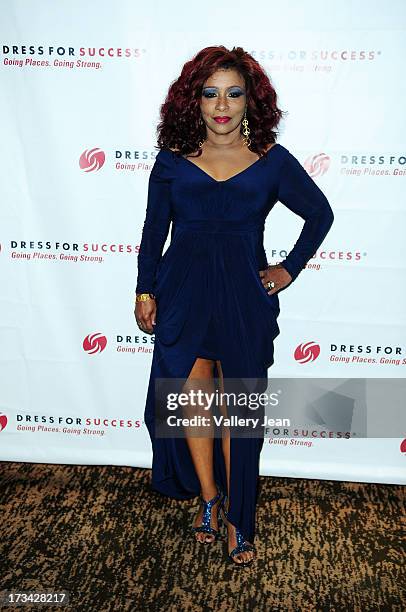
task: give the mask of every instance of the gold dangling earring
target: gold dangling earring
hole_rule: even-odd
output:
[[[205,141],[205,139],[201,140],[203,141],[199,141],[199,148],[203,148],[202,147]],[[204,126],[204,122],[202,118],[202,116],[200,116],[200,124]]]
[[[245,110],[244,117],[242,121],[243,129],[242,133],[244,134],[244,135],[242,139],[247,147],[249,147],[251,143],[251,139],[249,138],[250,130],[248,126],[248,121],[246,115],[246,108]]]

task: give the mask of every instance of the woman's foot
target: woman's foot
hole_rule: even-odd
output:
[[[211,543],[216,539],[219,526],[218,519],[219,504],[222,502],[222,496],[220,492],[216,490],[208,492],[208,495],[201,495],[201,504],[193,525],[193,529],[195,530],[195,536],[197,541],[203,543]],[[217,500],[207,506],[206,507],[206,514],[204,517],[205,506],[202,502],[203,501],[207,503],[214,500]],[[214,532],[209,533],[207,528],[211,528]],[[204,531],[205,528],[208,531]]]
[[[227,527],[228,537],[228,553],[234,563],[247,565],[253,561],[256,555],[255,548],[253,544],[242,538],[241,533],[237,538],[237,531],[233,524],[228,521],[225,513],[228,512],[229,501],[227,496],[223,506],[223,515],[224,521]],[[232,555],[230,554],[238,547],[244,547],[245,543],[254,550],[243,550]]]

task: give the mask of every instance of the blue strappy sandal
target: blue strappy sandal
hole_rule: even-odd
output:
[[[216,541],[219,535],[219,529],[214,529],[211,525],[211,518],[212,508],[220,499],[220,502],[217,507],[217,515],[218,527],[222,526],[221,525],[220,509],[222,505],[223,498],[223,494],[218,488],[218,492],[216,496],[207,502],[200,495],[200,500],[203,505],[203,513],[201,526],[193,527],[192,528],[193,533],[205,533],[210,535],[214,535],[213,540],[209,541],[204,540],[200,543],[206,544],[210,544]]]
[[[242,566],[244,567],[250,565],[256,558],[256,550],[255,546],[245,541],[243,536],[239,529],[235,527],[236,535],[237,545],[228,555],[232,562],[236,566]],[[255,553],[250,560],[241,562],[234,561],[234,557],[240,553],[252,551]],[[228,518],[228,514],[225,508],[225,503],[227,499],[227,495],[224,496],[220,505],[224,516],[224,520],[226,524],[230,522]]]

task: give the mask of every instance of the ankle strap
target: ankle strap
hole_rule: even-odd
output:
[[[202,501],[206,508],[210,508],[220,499],[222,495],[221,491],[218,491],[218,492],[215,497],[208,501],[204,500],[203,496],[201,494],[200,497],[201,501]]]

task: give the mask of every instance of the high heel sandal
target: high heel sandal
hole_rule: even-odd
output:
[[[247,542],[244,538],[240,530],[235,527],[236,535],[237,545],[228,555],[232,562],[236,566],[247,566],[251,564],[256,558],[256,550],[255,546]],[[237,562],[239,561],[234,561],[234,557],[239,554],[244,552],[248,552],[253,550],[254,554],[248,561]],[[227,495],[224,495],[221,504],[221,509],[223,513],[224,517],[224,521],[226,525],[229,523],[231,524],[228,518],[228,514],[225,508],[225,503],[227,499]]]
[[[201,541],[201,543],[208,544],[212,543],[216,541],[219,535],[219,529],[215,529],[211,525],[211,518],[212,508],[220,499],[220,502],[217,507],[217,516],[218,528],[221,526],[220,507],[221,509],[223,493],[218,489],[217,495],[209,501],[205,501],[201,495],[200,500],[203,505],[203,512],[202,521],[201,525],[196,527],[192,527],[192,531],[195,533],[204,533],[210,535],[214,535],[213,539],[209,541],[205,540]]]

